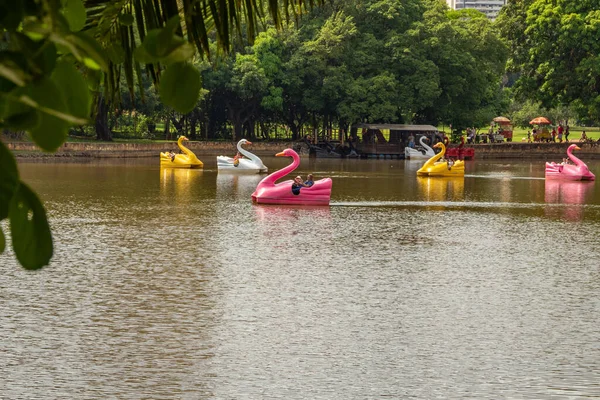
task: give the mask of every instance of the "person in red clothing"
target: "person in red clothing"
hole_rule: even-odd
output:
[[[562,125],[559,125],[557,129],[558,139],[560,143],[562,143],[563,131],[564,131]]]

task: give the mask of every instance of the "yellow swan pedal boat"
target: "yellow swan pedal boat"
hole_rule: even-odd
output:
[[[170,168],[203,168],[203,163],[198,159],[194,153],[183,145],[182,142],[189,140],[184,136],[179,137],[177,144],[179,148],[183,154],[175,154],[168,152],[160,152],[160,163],[161,167]]]
[[[446,154],[446,147],[441,141],[432,147],[435,148],[441,148],[441,152],[430,158],[417,172],[417,176],[430,176],[434,177],[437,176],[441,177],[446,176],[454,177],[459,176],[464,176],[464,161],[460,160],[453,161],[449,160],[445,161],[438,161]]]

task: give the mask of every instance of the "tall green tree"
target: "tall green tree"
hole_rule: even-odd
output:
[[[416,112],[415,120],[451,124],[457,129],[462,129],[472,125],[480,125],[493,116],[502,106],[501,79],[505,66],[507,55],[506,47],[495,32],[489,20],[480,12],[473,10],[449,11],[443,4],[433,1],[431,7],[425,12],[423,21],[414,25],[411,34],[413,38],[412,46],[407,47],[407,54],[416,54],[430,75],[437,78],[439,85],[439,94],[431,104]],[[424,86],[427,94],[435,96],[435,88]]]
[[[597,1],[591,0],[574,1],[564,0],[530,0],[522,1],[510,0],[508,5],[498,18],[498,24],[504,37],[514,51],[509,65],[512,70],[520,73],[520,78],[516,81],[515,90],[519,96],[542,102],[545,107],[550,108],[559,105],[573,104],[583,116],[600,119],[600,43],[598,39],[600,31],[600,14]]]

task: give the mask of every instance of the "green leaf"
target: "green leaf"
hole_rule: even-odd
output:
[[[185,41],[179,36],[175,35],[175,31],[180,27],[178,16],[174,16],[168,21],[163,29],[153,29],[148,32],[141,46],[134,51],[134,55],[138,62],[146,64],[157,62],[162,62],[166,64],[186,61],[193,56],[195,51],[192,45]]]
[[[199,99],[201,86],[201,76],[199,71],[191,65],[187,63],[177,63],[169,65],[161,77],[159,88],[160,98],[165,104],[172,107],[177,111],[183,113],[190,112],[196,105]]]
[[[114,43],[106,49],[107,54],[111,62],[115,64],[119,64],[124,62],[125,58],[125,52],[121,46],[115,43]]]
[[[20,54],[14,52],[4,51],[0,53],[0,77],[4,78],[9,81],[18,86],[25,86],[30,78],[29,74],[25,72],[26,59]],[[4,90],[5,88],[6,84],[2,84]]]
[[[89,118],[91,109],[91,97],[87,86],[87,82],[71,62],[62,59],[57,65],[52,75],[52,79],[63,93],[63,97],[66,101],[68,112],[74,116],[86,119]]]
[[[53,249],[52,236],[48,223],[46,213],[41,202],[35,193],[25,184],[21,182],[11,201],[9,208],[9,214],[12,242],[16,257],[23,267],[27,269],[38,269],[48,264],[53,254]]]
[[[0,225],[0,254],[2,254],[4,252],[6,243],[5,240],[4,234],[2,230],[2,228]]]
[[[102,72],[98,70],[88,69],[86,72],[86,80],[88,87],[91,91],[94,91],[99,90],[101,78],[102,78]]]
[[[175,35],[176,30],[180,27],[179,21],[181,21],[177,15],[170,18],[166,23],[164,28],[159,31],[157,38],[157,54],[161,57],[167,56],[169,54],[176,48],[183,44],[184,42],[182,38]]]
[[[21,103],[16,103],[23,107],[23,111],[16,113],[13,112],[10,116],[6,117],[4,122],[5,126],[14,130],[26,130],[33,129],[39,125],[40,119],[38,113],[35,109],[26,106]],[[15,102],[9,102],[9,104],[15,104]],[[10,106],[6,107],[9,108]]]
[[[144,40],[141,47],[145,48],[144,49],[151,58],[151,61],[157,61],[160,57],[158,49],[158,37],[161,31],[162,30],[156,29],[148,31]],[[144,61],[139,61],[142,62]]]
[[[108,70],[108,60],[105,52],[95,39],[84,32],[78,32],[62,38],[60,35],[55,34],[50,36],[51,40],[55,41],[55,43],[65,45],[75,56],[79,60],[83,62],[88,67],[96,69]]]
[[[5,1],[0,1],[0,25],[7,29],[9,31],[13,31],[17,29],[23,18],[24,11],[22,1],[11,2]]]
[[[193,45],[187,42],[185,42],[178,47],[165,57],[160,60],[162,62],[166,65],[178,62],[184,62],[189,60],[193,57],[195,53],[195,49]]]
[[[20,51],[17,52],[3,52],[1,58],[3,64],[21,69],[26,74],[30,76],[27,81],[36,79],[41,76],[51,73],[56,63],[57,51],[55,44],[48,40],[43,40],[35,41],[26,35],[18,32],[11,34],[11,45]],[[20,83],[19,86],[25,86]]]
[[[125,26],[129,26],[133,24],[134,22],[134,18],[132,14],[126,13],[124,14],[120,14],[118,18],[120,24]]]
[[[85,119],[70,115],[62,92],[50,78],[45,78],[24,88],[19,88],[9,94],[11,102],[18,101],[37,110],[40,119],[38,125],[28,130],[32,138],[43,150],[50,151],[55,151],[65,141],[70,123],[68,122],[77,121],[87,122]]]
[[[35,127],[39,122],[37,111],[32,107],[15,100],[11,98],[7,98],[7,100],[0,116],[4,119],[4,124],[8,127],[15,130],[26,130]],[[19,92],[24,90],[17,90],[14,92]]]
[[[154,57],[148,53],[148,52],[145,47],[141,46],[135,49],[133,54],[134,54],[135,59],[140,63],[145,64],[150,64],[159,59],[155,57]]]
[[[19,184],[19,176],[16,162],[12,154],[4,144],[4,143],[0,141],[0,220],[4,219],[8,216],[8,212],[10,201]]]
[[[86,9],[84,5],[82,0],[67,0],[65,6],[62,11],[65,18],[68,22],[68,26],[72,32],[77,32],[81,30],[85,25],[87,17],[86,13]]]
[[[52,72],[56,64],[57,54],[57,49],[54,43],[47,41],[37,42],[39,45],[34,60],[37,66],[41,69],[44,74],[48,74]]]

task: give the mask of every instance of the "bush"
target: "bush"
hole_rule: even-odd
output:
[[[113,129],[113,136],[117,138],[126,138],[149,139],[153,138],[153,134],[150,132],[148,124],[152,123],[150,118],[147,116],[134,110],[124,110],[118,114],[115,121],[115,125]]]

